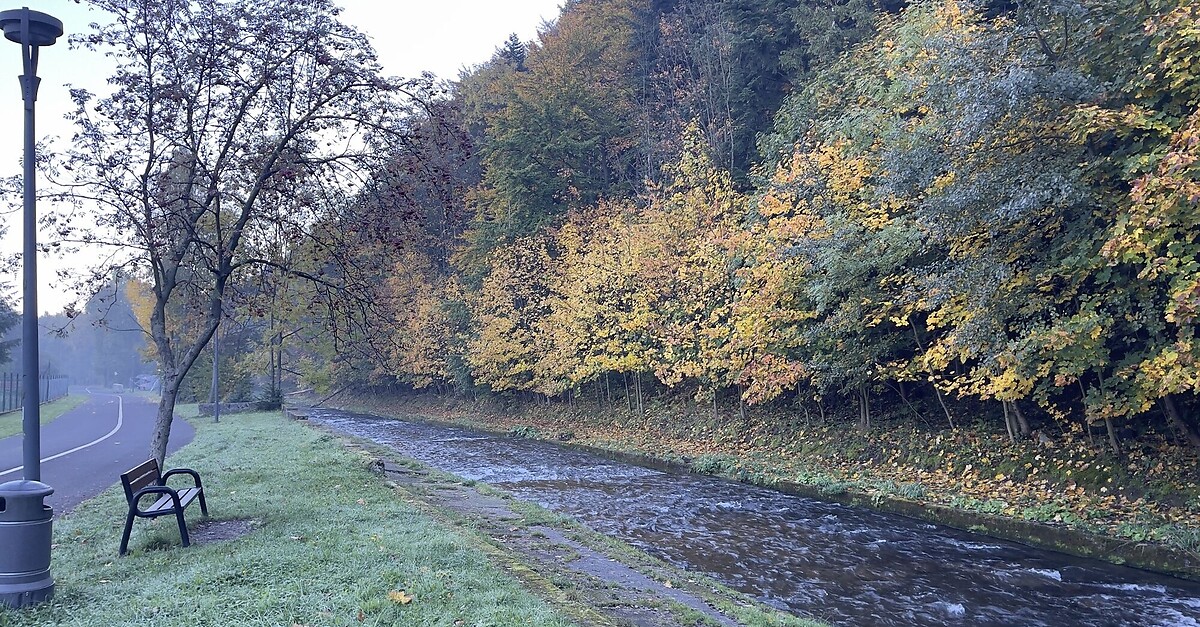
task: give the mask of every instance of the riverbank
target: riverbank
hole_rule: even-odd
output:
[[[644,418],[582,406],[483,403],[429,396],[384,398],[359,398],[353,407],[395,416],[408,416],[588,447],[650,465],[665,464],[811,496],[882,509],[1045,548],[1200,580],[1200,491],[1194,454],[1186,450],[1132,449],[1119,458],[1084,440],[1011,442],[999,435],[965,429],[928,431],[878,428],[868,438],[845,425],[793,424],[782,430],[778,418],[714,421],[691,415],[680,409],[652,409]]]

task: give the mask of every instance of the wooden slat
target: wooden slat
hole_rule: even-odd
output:
[[[169,494],[164,494],[151,506],[143,510],[145,513],[150,514],[160,511],[171,511],[174,506]],[[186,488],[178,491],[181,508],[186,508],[189,503],[196,498],[200,490],[194,487],[192,488]]]
[[[131,494],[145,487],[156,484],[160,477],[160,471],[156,460],[152,459],[139,465],[127,472],[121,475],[121,481],[129,490]]]

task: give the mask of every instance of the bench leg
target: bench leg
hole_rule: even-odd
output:
[[[198,497],[202,513],[206,517],[210,516],[209,515],[204,495],[202,488],[198,495]]]
[[[131,509],[127,515],[123,533],[119,548],[119,556],[123,556],[127,553],[128,545],[135,516],[135,512]]]
[[[187,547],[190,546],[189,537],[182,510],[176,510],[176,516],[183,547]]]

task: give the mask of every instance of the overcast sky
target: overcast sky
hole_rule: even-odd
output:
[[[560,0],[336,0],[346,9],[341,18],[371,36],[386,74],[407,77],[430,71],[443,78],[455,79],[461,69],[486,61],[510,33],[516,33],[524,42],[535,38],[540,25],[558,17]],[[66,84],[102,91],[110,68],[105,59],[82,50],[71,50],[63,39],[56,45],[42,49],[38,74],[42,79],[37,106],[37,136],[69,137],[73,129],[62,120],[70,106]],[[0,39],[0,120],[5,121],[0,136],[0,177],[20,174],[22,109],[18,78],[22,72],[19,45]],[[87,32],[88,23],[104,20],[103,15],[71,0],[18,0],[0,3],[0,10],[26,6],[61,19],[68,34]],[[72,298],[53,285],[56,269],[86,262],[39,257],[38,308],[41,312],[58,312]],[[1,207],[0,223],[8,229],[0,242],[0,253],[8,254],[21,251],[21,215]],[[11,301],[20,310],[21,279],[19,274],[0,278]]]

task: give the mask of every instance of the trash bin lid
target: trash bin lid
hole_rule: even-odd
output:
[[[55,491],[51,486],[37,481],[23,480],[19,480],[0,484],[0,497],[17,500],[20,499],[40,499],[51,494]]]

